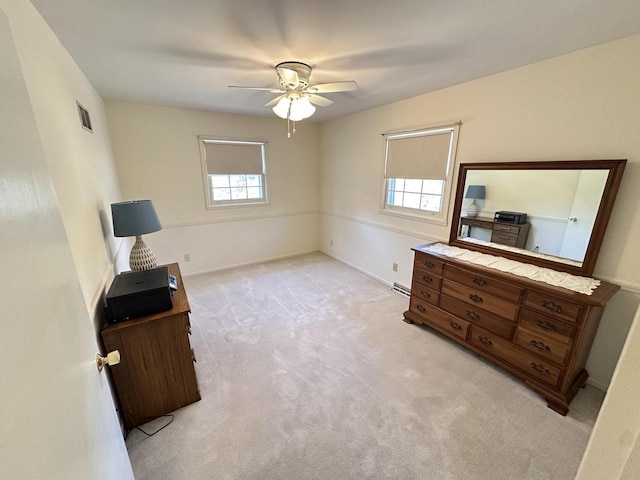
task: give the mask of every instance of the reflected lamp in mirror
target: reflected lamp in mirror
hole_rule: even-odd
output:
[[[467,217],[476,217],[479,212],[479,208],[475,201],[478,199],[485,199],[485,185],[470,185],[466,193],[465,198],[469,198],[473,199],[472,203],[468,206],[467,211]]]
[[[136,236],[136,241],[132,248],[130,255],[129,262],[131,270],[136,271],[147,270],[157,267],[157,261],[153,251],[142,241],[142,235],[158,231],[162,229],[162,227],[151,200],[137,200],[115,203],[111,205],[113,224],[114,237],[123,237]]]

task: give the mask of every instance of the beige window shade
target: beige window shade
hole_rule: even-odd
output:
[[[227,143],[207,142],[205,140],[204,144],[207,172],[209,174],[263,174],[263,165],[262,144]]]
[[[387,137],[387,155],[385,173],[385,178],[432,179],[446,180],[451,141],[452,131],[446,131],[441,133],[425,135]]]

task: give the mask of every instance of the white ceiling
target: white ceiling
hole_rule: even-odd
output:
[[[279,86],[273,66],[282,61],[302,61],[314,66],[310,84],[356,80],[359,91],[325,95],[336,103],[317,110],[312,120],[326,120],[450,86],[640,32],[640,0],[328,0],[318,1],[296,0],[31,0],[103,98],[258,115],[274,115],[264,104],[276,96],[267,92],[227,89],[226,85]]]

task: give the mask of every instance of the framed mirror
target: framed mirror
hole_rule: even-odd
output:
[[[586,160],[579,161],[504,162],[460,164],[449,244],[577,275],[590,276],[594,268],[627,160]]]

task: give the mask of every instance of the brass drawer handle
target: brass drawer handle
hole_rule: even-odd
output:
[[[475,294],[469,294],[469,298],[473,301],[479,303],[483,302],[483,298]]]
[[[430,261],[426,261],[428,262],[424,262],[424,266],[431,269],[435,267],[435,264]]]
[[[542,307],[547,309],[556,313],[562,313],[562,308],[560,305],[556,304],[552,301],[542,301],[540,304]]]
[[[549,347],[544,344],[543,342],[539,342],[535,340],[531,340],[530,343],[532,346],[541,351],[549,353],[551,351]]]
[[[197,361],[194,350],[192,347],[191,351],[192,355],[192,359],[194,363],[197,363]]]
[[[421,312],[425,312],[426,310],[427,309],[423,306],[419,304],[419,305],[415,306],[417,307],[415,308]]]
[[[512,237],[506,236],[497,235],[496,237],[503,240],[510,240],[511,238]]]
[[[453,328],[455,330],[461,330],[462,327],[458,324],[456,322],[450,321],[449,323],[452,329]]]
[[[420,296],[421,295],[426,298],[431,298],[430,292],[429,294],[428,292],[423,290],[423,291],[420,292]]]
[[[478,340],[485,345],[490,347],[494,345],[493,344],[492,341],[487,338],[482,336],[478,336]]]
[[[474,320],[478,320],[480,317],[478,314],[472,311],[467,311],[466,314],[470,319]]]
[[[482,287],[487,285],[487,282],[480,278],[476,277],[473,279],[473,283],[477,284],[477,285]]]
[[[545,376],[549,376],[551,373],[551,372],[542,366],[535,363],[530,363],[531,367],[538,373]]]
[[[536,323],[541,329],[549,331],[556,331],[556,327],[553,325],[545,321],[539,320]]]
[[[424,275],[423,274],[422,278],[425,282],[429,283],[433,282],[433,279],[431,277]]]

